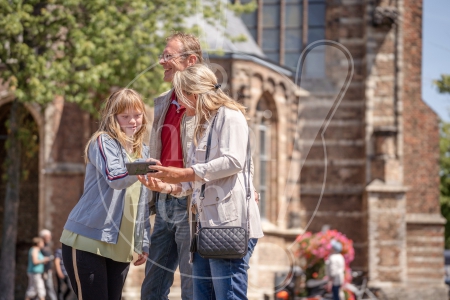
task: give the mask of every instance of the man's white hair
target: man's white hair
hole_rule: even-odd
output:
[[[51,234],[50,230],[46,229],[42,229],[39,233],[40,238],[41,237],[50,236]]]

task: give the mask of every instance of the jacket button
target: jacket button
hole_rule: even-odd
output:
[[[216,201],[219,201],[219,197],[216,197]]]

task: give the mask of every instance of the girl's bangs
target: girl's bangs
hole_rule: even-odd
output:
[[[120,95],[123,97],[117,102],[116,113],[117,114],[119,114],[128,111],[132,110],[136,110],[141,112],[145,112],[144,106],[142,101],[140,97],[138,95],[134,94],[128,93],[128,95]]]

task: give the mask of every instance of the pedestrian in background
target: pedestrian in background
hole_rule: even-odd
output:
[[[44,264],[47,263],[53,259],[52,255],[51,257],[46,257],[42,254],[41,250],[44,246],[44,240],[40,237],[35,237],[32,241],[32,246],[28,253],[28,265],[27,270],[28,282],[28,286],[26,291],[25,300],[33,299],[37,296],[39,300],[45,300],[46,292],[43,278],[42,276],[44,272]]]
[[[54,268],[53,260],[51,260],[44,264],[44,271],[42,276],[44,281],[46,292],[46,299],[53,300],[57,300],[57,299],[54,287],[53,276],[53,266]],[[45,257],[49,257],[53,256],[52,241],[52,236],[51,232],[47,229],[40,230],[39,236],[44,240],[44,247],[40,250]]]
[[[64,300],[69,299],[69,296],[73,293],[71,289],[70,281],[66,270],[64,264],[62,257],[62,250],[63,249],[59,248],[55,251],[55,267],[57,278],[57,294],[58,300]]]
[[[341,286],[344,282],[345,262],[343,255],[341,254],[342,250],[342,244],[336,240],[332,240],[331,243],[332,253],[326,261],[325,260],[326,266],[326,273],[328,277],[329,281],[328,286],[328,290],[331,290],[333,295],[333,300],[341,300],[339,295]]]

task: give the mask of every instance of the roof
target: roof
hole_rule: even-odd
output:
[[[269,60],[255,41],[240,17],[230,10],[226,10],[225,15],[226,23],[225,27],[219,24],[221,20],[219,19],[216,25],[209,24],[199,15],[194,16],[185,20],[187,26],[191,26],[196,25],[202,29],[198,35],[205,53],[204,58],[212,57],[219,58],[231,58],[251,61],[264,66],[284,75],[290,77],[294,76],[291,70]],[[241,37],[245,37],[245,41],[232,41],[233,37]]]
[[[224,18],[225,16],[226,25],[224,26],[219,23],[223,20],[218,19],[217,24],[213,25],[207,23],[203,18],[198,15],[185,20],[187,26],[197,25],[200,27],[202,32],[198,35],[202,44],[202,45],[206,52],[222,51],[226,52],[243,53],[253,55],[260,57],[265,57],[264,53],[255,41],[240,17],[230,10],[226,10]],[[232,42],[228,36],[235,37],[241,36],[245,37],[245,41]]]

